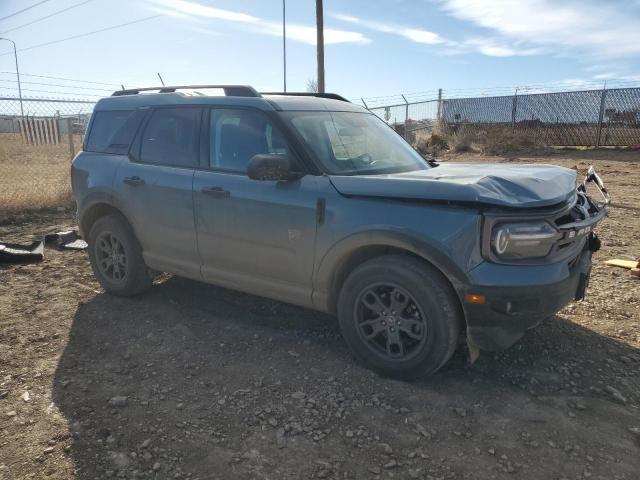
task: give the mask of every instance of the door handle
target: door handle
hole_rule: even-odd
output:
[[[201,191],[205,194],[217,198],[229,198],[230,196],[230,192],[225,190],[224,188],[215,186],[209,186],[207,187],[203,187]]]
[[[140,186],[145,184],[145,180],[137,176],[132,176],[130,177],[126,177],[123,179],[123,183],[133,186]]]

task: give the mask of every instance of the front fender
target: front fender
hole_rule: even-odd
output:
[[[467,248],[461,250],[458,258],[451,255],[429,239],[409,230],[386,226],[384,229],[371,229],[354,233],[340,240],[331,247],[318,263],[314,277],[314,287],[312,298],[315,307],[322,310],[331,311],[334,303],[337,287],[336,282],[341,266],[359,249],[371,247],[390,247],[409,252],[422,258],[438,269],[450,282],[458,293],[463,285],[468,284],[468,277],[463,266],[468,262],[470,253]]]

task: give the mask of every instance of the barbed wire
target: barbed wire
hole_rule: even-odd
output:
[[[636,79],[579,80],[560,82],[537,83],[521,85],[454,88],[441,89],[443,98],[453,98],[497,96],[532,93],[547,93],[586,90],[598,90],[604,88],[610,89],[617,88],[627,88],[640,86],[640,78]],[[432,101],[438,99],[438,89],[401,93],[393,95],[373,96],[353,99],[354,103],[362,103],[362,99],[369,106],[373,105],[377,107],[390,106],[397,104],[404,104],[404,98],[411,103]]]

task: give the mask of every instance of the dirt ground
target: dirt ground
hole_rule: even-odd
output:
[[[412,384],[384,379],[357,365],[351,358],[331,316],[174,277],[162,279],[148,294],[136,299],[113,298],[103,293],[92,275],[86,253],[48,250],[41,264],[0,267],[0,479],[100,479],[105,478],[192,479],[509,479],[640,479],[640,283],[625,271],[603,265],[609,257],[640,257],[640,153],[606,152],[559,152],[547,157],[496,159],[508,162],[531,161],[559,164],[584,170],[593,163],[608,183],[615,204],[599,230],[604,246],[597,255],[587,300],[569,306],[501,354],[483,353],[473,366],[468,365],[464,348],[435,376]],[[2,240],[24,240],[73,225],[71,214],[29,217],[0,227]],[[486,160],[473,155],[456,157],[449,160]]]

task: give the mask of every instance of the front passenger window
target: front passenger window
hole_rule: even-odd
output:
[[[210,115],[210,168],[241,173],[246,173],[250,159],[259,154],[276,154],[289,155],[289,148],[281,132],[264,113],[252,110],[230,109],[212,109]]]

